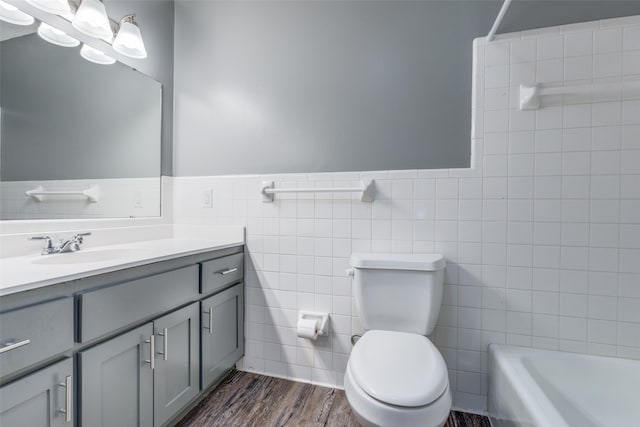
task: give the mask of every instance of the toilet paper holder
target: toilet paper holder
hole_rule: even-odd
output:
[[[318,312],[304,311],[299,311],[298,316],[298,324],[302,320],[316,320],[316,328],[318,335],[327,335],[328,331],[327,329],[329,317],[329,313]]]

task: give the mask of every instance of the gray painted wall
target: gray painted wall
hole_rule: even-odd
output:
[[[141,29],[148,55],[145,59],[139,60],[128,58],[124,58],[123,62],[158,81],[162,84],[163,97],[162,106],[162,175],[173,175],[173,105],[174,33],[174,0],[103,0],[109,15],[113,19],[118,20],[125,15],[132,13],[136,13],[136,19]]]
[[[178,176],[203,175],[458,167],[470,165],[471,41],[487,34],[502,3],[495,1],[215,1],[176,0],[175,7],[175,111],[174,174]],[[500,30],[510,31],[627,15],[640,14],[640,1],[563,1],[545,2],[515,1]]]
[[[36,33],[0,42],[1,93],[0,102],[3,111],[0,179],[5,181],[157,177],[160,173],[161,88],[158,82],[119,63],[107,66],[93,64],[80,57],[78,48],[72,49],[55,46],[43,40]]]

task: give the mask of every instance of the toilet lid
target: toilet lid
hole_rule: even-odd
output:
[[[427,337],[416,334],[392,331],[373,330],[365,333],[356,344],[352,351],[349,364],[355,381],[368,395],[382,402],[400,406],[411,407],[428,405],[442,395],[448,385],[448,376],[445,363],[440,353]]]

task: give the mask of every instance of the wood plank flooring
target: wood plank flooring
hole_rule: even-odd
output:
[[[344,391],[239,371],[234,371],[196,407],[176,424],[180,427],[282,427],[286,426],[315,427],[327,426],[332,427],[359,427],[357,421],[351,412]],[[490,427],[489,420],[485,417],[466,413],[452,412],[445,427]]]

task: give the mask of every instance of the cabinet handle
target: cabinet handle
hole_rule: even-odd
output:
[[[12,342],[7,342],[4,346],[0,348],[0,354],[4,353],[23,346],[30,344],[30,339],[26,339],[24,340],[16,343]]]
[[[163,351],[157,353],[163,355],[163,360],[167,361],[168,359],[168,329],[164,328],[162,333],[160,333],[156,334],[163,337]]]
[[[238,268],[236,267],[234,268],[228,269],[215,272],[215,274],[219,274],[224,276],[234,272],[238,271]]]
[[[61,413],[65,414],[65,422],[68,423],[72,421],[72,376],[70,375],[65,377],[65,382],[57,384],[59,386],[65,388],[65,404],[64,408],[60,408],[58,411]]]
[[[203,328],[208,330],[210,335],[213,333],[213,306],[210,306],[207,311],[203,311],[204,314],[208,314],[209,317],[208,326],[203,326]]]
[[[148,363],[150,364],[151,371],[155,369],[155,335],[152,334],[149,340],[145,340],[144,342],[150,344],[150,359],[143,362]]]

